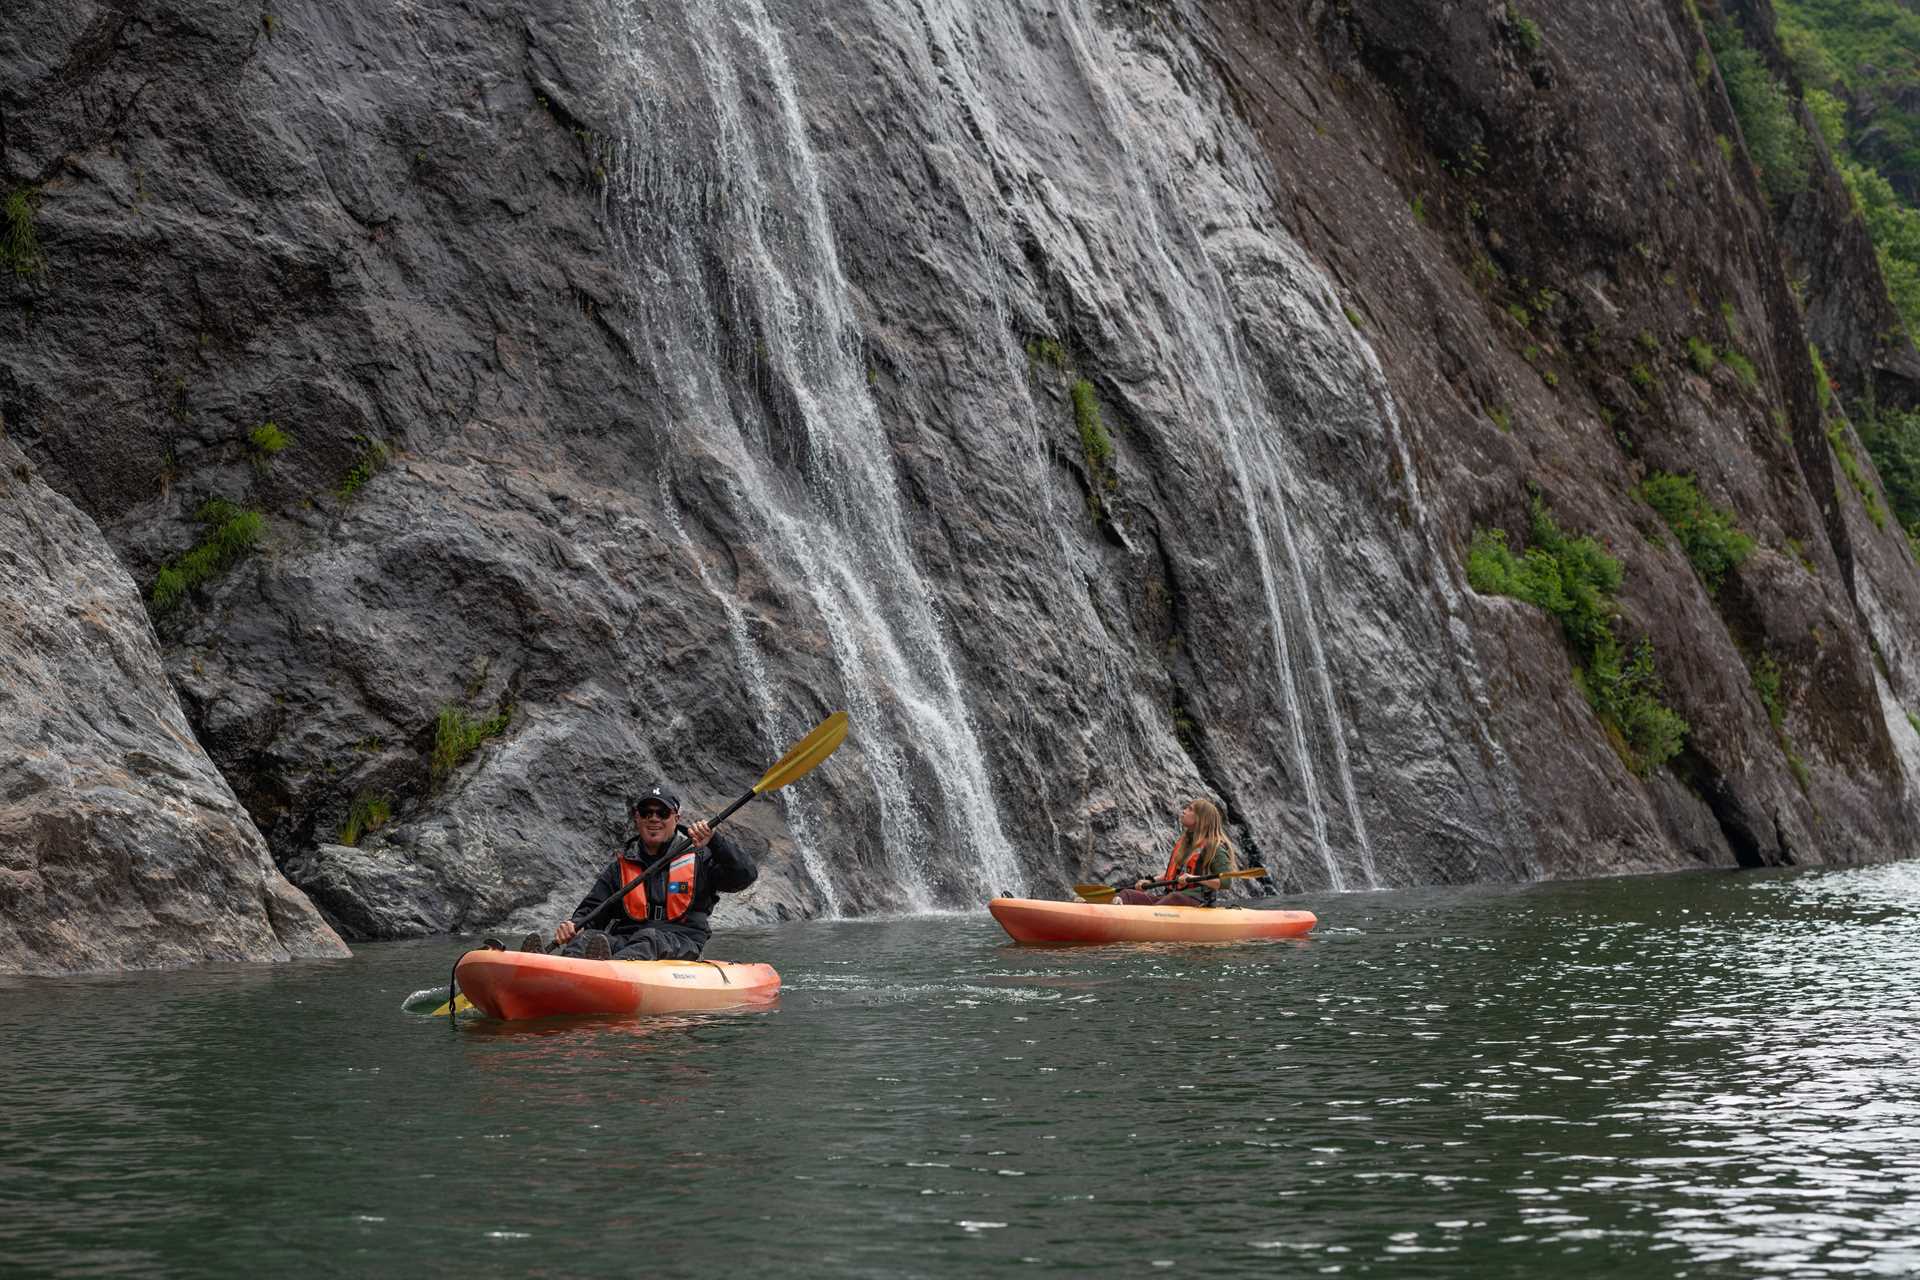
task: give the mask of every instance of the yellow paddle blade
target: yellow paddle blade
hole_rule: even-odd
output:
[[[841,745],[848,733],[848,717],[846,712],[838,711],[829,716],[774,764],[752,788],[752,794],[758,795],[779,789],[805,775],[828,757]]]
[[[434,1010],[430,1016],[449,1016],[449,1010],[458,1013],[463,1013],[471,1010],[474,1006],[463,993],[456,997],[454,1001],[449,1004],[443,1004]]]

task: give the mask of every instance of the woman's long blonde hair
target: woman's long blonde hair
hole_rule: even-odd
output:
[[[1175,846],[1175,858],[1182,863],[1196,848],[1211,851],[1217,847],[1225,848],[1227,858],[1226,870],[1239,870],[1238,848],[1224,832],[1222,815],[1219,808],[1209,799],[1200,797],[1192,800],[1191,805],[1195,812],[1195,822],[1191,833],[1183,830]]]

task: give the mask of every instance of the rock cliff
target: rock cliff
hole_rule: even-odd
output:
[[[21,464],[68,500],[0,498],[0,550],[17,566],[58,526],[70,560],[118,577],[119,650],[75,649],[23,632],[14,700],[96,724],[95,700],[128,683],[155,709],[143,748],[73,732],[51,749],[81,773],[204,750],[245,812],[208,855],[255,889],[211,896],[274,905],[280,938],[311,937],[259,848],[349,937],[401,936],[547,919],[568,908],[611,848],[622,792],[655,775],[681,781],[696,810],[727,802],[829,709],[853,712],[850,745],[803,785],[734,819],[767,870],[729,910],[762,917],[958,905],[1156,860],[1185,795],[1222,798],[1244,850],[1297,889],[1890,857],[1912,852],[1920,584],[1905,538],[1871,517],[1872,469],[1808,360],[1809,326],[1848,325],[1840,288],[1796,296],[1785,262],[1831,280],[1873,278],[1872,250],[1813,198],[1779,219],[1756,184],[1694,7],[1681,0],[1461,3],[792,4],[562,0],[438,9],[182,2],[30,5],[0,37],[0,182],[31,236],[0,290],[0,416]],[[1618,559],[1621,640],[1648,640],[1666,701],[1690,726],[1677,756],[1645,769],[1585,698],[1562,627],[1540,608],[1470,588],[1464,564],[1477,529],[1525,541],[1535,505]],[[1686,475],[1757,544],[1716,586],[1700,575],[1639,489],[1655,474]],[[23,940],[0,964],[85,963],[24,926],[56,910],[10,881]],[[105,812],[68,854],[104,866],[152,828]],[[128,793],[155,806],[175,775],[128,769]],[[161,662],[188,729],[167,730],[165,689],[133,673]],[[41,732],[26,709],[0,724],[17,751]],[[154,621],[132,626],[130,575]]]

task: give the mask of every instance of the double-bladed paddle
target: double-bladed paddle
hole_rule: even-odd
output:
[[[755,797],[780,789],[799,779],[825,760],[842,744],[848,733],[847,712],[838,711],[826,718],[770,768],[751,788],[709,821],[709,827],[716,827]],[[638,874],[600,904],[577,928],[584,932],[630,892],[691,846],[683,833],[677,832],[665,851]],[[456,994],[452,1000],[433,1011],[435,1017],[460,1012],[472,1007],[465,997]]]
[[[1095,903],[1108,902],[1121,890],[1117,887],[1094,884],[1076,884],[1073,891],[1084,901]],[[1211,876],[1201,876],[1189,877],[1195,881],[1217,879],[1221,880],[1266,877],[1266,869],[1257,867],[1226,872]],[[1177,883],[1178,877],[1152,881],[1148,887],[1153,888],[1171,886]]]

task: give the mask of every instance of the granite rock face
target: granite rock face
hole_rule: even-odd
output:
[[[210,960],[277,960],[347,955],[340,938],[276,869],[263,838],[195,739],[166,678],[156,639],[129,578],[90,519],[44,485],[15,444],[0,438],[0,579],[7,583],[7,614],[0,626],[0,735],[0,973],[174,966]]]
[[[548,921],[569,908],[617,841],[621,795],[664,775],[707,812],[731,800],[827,711],[853,712],[850,743],[814,776],[733,820],[765,868],[734,919],[951,906],[1157,862],[1187,795],[1222,798],[1244,850],[1297,889],[1877,858],[1911,852],[1916,575],[1902,539],[1867,519],[1830,446],[1778,234],[1750,175],[1724,161],[1715,134],[1738,136],[1684,4],[1575,0],[1522,29],[1505,5],[1362,0],[1337,5],[685,4],[568,0],[397,11],[356,1],[258,8],[202,3],[31,5],[0,39],[0,187],[28,191],[46,268],[0,285],[0,415],[35,470],[83,510],[144,593],[186,719],[286,873],[348,937],[386,937]],[[1576,686],[1559,627],[1535,608],[1471,592],[1461,566],[1475,526],[1522,530],[1530,488],[1624,561],[1623,628],[1653,641],[1670,699],[1693,728],[1685,754],[1647,779],[1629,772]],[[1762,548],[1709,594],[1632,488],[1651,469],[1691,472]],[[258,543],[168,605],[152,587],[214,533],[211,499],[264,518]],[[1688,364],[1688,336],[1743,354],[1755,377]],[[1754,690],[1761,654],[1782,672],[1781,724]],[[1872,271],[1871,249],[1840,250],[1834,273]]]

